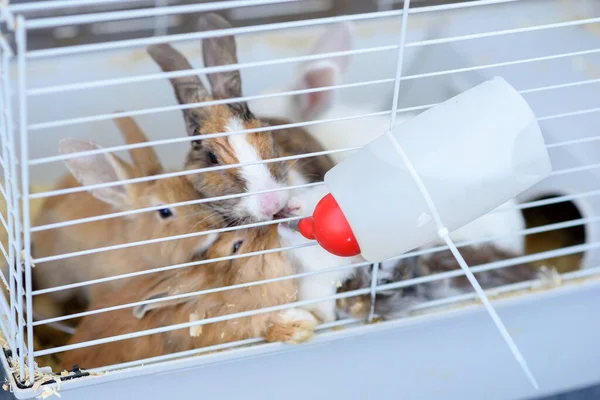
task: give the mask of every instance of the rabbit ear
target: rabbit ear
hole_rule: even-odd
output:
[[[308,89],[338,85],[341,81],[341,77],[345,72],[351,57],[347,55],[312,61],[302,65],[298,86],[302,89]],[[344,51],[352,49],[353,36],[350,24],[346,22],[329,25],[325,32],[321,35],[310,54],[319,54]],[[315,115],[323,112],[332,104],[335,90],[330,90],[326,91],[316,92],[306,94],[299,96],[300,106],[300,112],[303,119],[309,119]]]
[[[177,99],[180,104],[188,104],[201,102],[211,100],[210,94],[204,86],[198,76],[193,75],[183,77],[171,78],[170,81],[174,89]],[[186,58],[178,51],[168,44],[159,44],[148,47],[147,52],[160,67],[165,72],[170,72],[188,70],[192,69],[192,67]],[[182,110],[186,124],[187,133],[191,136],[198,134],[198,129],[202,122],[209,117],[209,110],[203,107],[201,108],[191,108]]]
[[[139,148],[130,149],[129,152],[135,165],[143,176],[148,176],[155,175],[162,172],[163,168],[159,161],[158,157],[152,147],[143,147]],[[122,118],[116,118],[115,123],[119,128],[125,139],[128,144],[144,143],[148,142],[147,137],[136,122],[131,117],[124,117]]]
[[[65,160],[67,166],[73,175],[82,186],[113,182],[121,180],[134,178],[133,173],[129,171],[125,163],[109,153],[86,155]],[[131,203],[130,193],[125,185],[118,185],[109,187],[91,189],[90,192],[93,196],[104,202],[111,204],[119,208],[123,208]],[[69,138],[59,141],[59,152],[62,154],[68,154],[92,150],[97,150],[102,148],[94,142]]]
[[[202,46],[204,63],[206,67],[210,67],[234,64],[238,64],[235,38],[232,36],[222,36],[202,40]],[[211,84],[212,94],[222,98],[226,98],[241,97],[242,93],[241,84],[241,77],[238,69],[233,71],[220,72],[208,74],[208,78]],[[204,31],[208,31],[231,28],[230,23],[222,17],[213,13],[200,16],[198,25],[200,30]]]
[[[210,67],[237,64],[238,62],[235,38],[232,36],[220,36],[222,37],[207,38],[202,41],[203,58],[205,66]],[[241,76],[239,70],[213,73],[207,75],[211,85],[213,96],[224,99],[242,97],[242,89]],[[208,31],[231,28],[230,23],[222,17],[214,13],[210,13],[199,18],[199,30]],[[245,120],[253,118],[246,102],[228,104],[229,108]]]
[[[337,23],[327,26],[325,32],[320,36],[310,54],[320,54],[346,51],[350,50],[353,46],[354,37],[352,25],[346,21],[345,22]],[[341,73],[345,73],[350,60],[351,55],[347,55],[336,57],[330,59],[337,67]]]
[[[163,43],[148,47],[147,51],[154,61],[159,65],[163,72],[169,72],[189,70],[193,69],[191,65],[183,55],[169,44]],[[209,93],[202,83],[199,77],[195,75],[182,77],[170,78],[170,81],[175,91],[179,103],[184,104],[202,101],[210,97]]]
[[[190,300],[189,298],[180,298],[171,300],[156,302],[147,304],[139,305],[133,308],[132,312],[135,318],[140,319],[144,317],[146,313],[152,310],[157,309],[174,306],[178,304],[184,303]],[[146,297],[144,297],[143,301],[156,300],[167,297],[170,295],[168,291],[162,291],[164,292],[155,293]]]
[[[171,296],[191,292],[195,289],[195,285],[191,284],[194,280],[185,279],[185,272],[179,271],[175,273],[160,277],[157,281],[153,282],[141,301],[146,301],[157,300]],[[187,302],[195,298],[183,297],[162,301],[158,301],[146,304],[138,305],[132,309],[133,315],[138,319],[142,319],[146,313],[152,310],[175,306],[175,305]]]

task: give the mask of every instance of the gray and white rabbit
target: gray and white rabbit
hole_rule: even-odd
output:
[[[376,295],[374,311],[376,315],[385,320],[406,317],[417,305],[430,301],[472,292],[473,288],[465,275],[453,278],[447,278],[378,292]],[[445,272],[460,269],[459,265],[449,250],[444,250],[433,253],[390,261],[378,271],[377,277],[378,285],[383,285]],[[506,285],[526,281],[539,279],[541,285],[554,285],[561,280],[556,270],[543,267],[539,270],[530,264],[525,263],[503,268],[479,272],[474,275],[484,290]],[[469,266],[485,264],[511,258],[516,255],[489,244],[479,246],[467,246],[459,249],[461,254]],[[364,320],[370,312],[371,302],[370,294],[337,300],[337,312],[340,317],[352,317]],[[340,291],[344,292],[369,287],[372,278],[373,266],[358,270],[353,277],[344,283]]]

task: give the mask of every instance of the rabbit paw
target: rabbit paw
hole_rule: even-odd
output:
[[[301,343],[309,340],[313,337],[314,329],[317,324],[317,320],[310,312],[300,309],[289,309],[279,313],[277,320],[270,324],[264,339],[270,342],[278,341],[293,344]]]
[[[339,319],[352,318],[356,319],[363,320],[368,318],[370,312],[371,302],[369,296],[359,296],[355,297],[338,299],[337,304],[337,313]]]
[[[335,302],[328,301],[323,303],[311,304],[303,307],[303,309],[309,312],[321,322],[324,323],[334,322],[336,319]]]
[[[552,288],[558,286],[562,284],[562,277],[555,268],[549,268],[543,265],[539,270],[537,274],[538,280],[534,284],[534,288]]]

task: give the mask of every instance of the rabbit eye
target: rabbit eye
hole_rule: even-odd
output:
[[[241,240],[236,242],[235,242],[233,246],[233,252],[234,254],[238,252],[240,248],[243,243],[243,240]]]
[[[172,217],[173,214],[172,214],[171,210],[167,208],[164,208],[157,211],[162,219],[166,219]]]
[[[213,164],[219,164],[219,162],[216,156],[213,152],[208,152],[208,158],[210,163]]]

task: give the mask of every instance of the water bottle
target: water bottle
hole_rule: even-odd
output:
[[[342,257],[361,255],[368,261],[378,262],[404,253],[440,238],[440,233],[433,214],[437,213],[445,228],[451,232],[484,215],[548,176],[552,170],[549,157],[537,119],[527,103],[512,86],[500,77],[496,77],[456,96],[395,127],[393,131],[380,136],[333,168],[325,176],[325,183],[330,192],[316,206],[313,216],[299,221],[297,228],[306,238],[316,240],[325,250]]]

